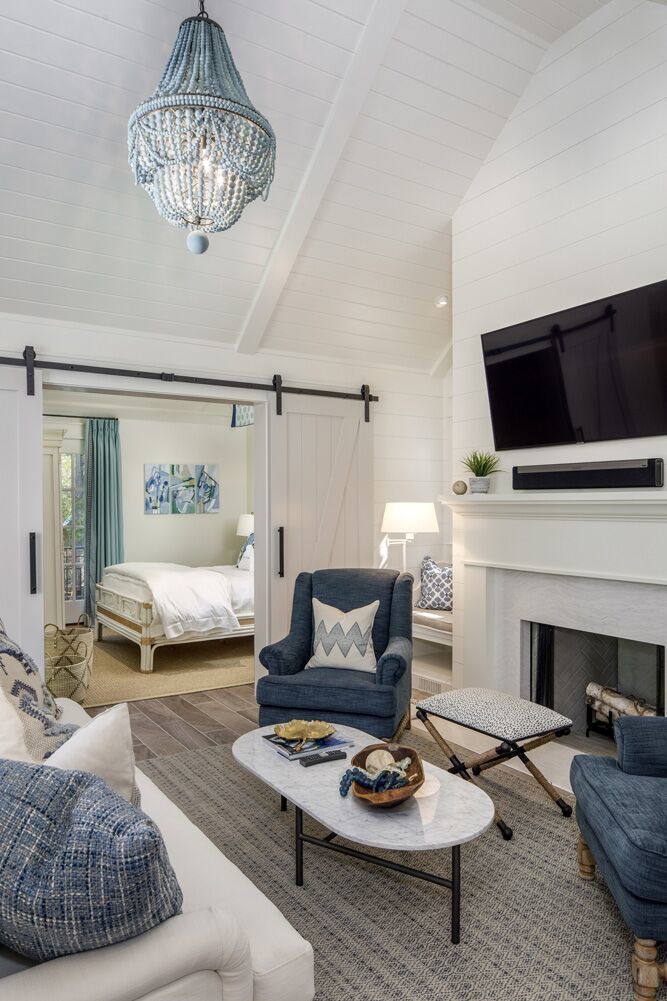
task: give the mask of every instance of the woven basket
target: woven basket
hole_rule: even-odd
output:
[[[54,698],[69,698],[79,703],[83,704],[90,680],[90,670],[89,661],[82,643],[82,653],[70,653],[45,657],[45,682]]]
[[[83,614],[79,619],[77,624],[66,626],[62,629],[54,624],[47,624],[44,629],[44,643],[45,657],[54,657],[70,655],[77,656],[85,655],[89,669],[92,669],[94,645],[94,632]]]

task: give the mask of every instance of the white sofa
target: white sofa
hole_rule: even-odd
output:
[[[314,994],[313,950],[261,891],[227,859],[143,773],[136,771],[144,811],[155,820],[160,829],[184,896],[183,912],[142,936],[116,945],[43,963],[0,979],[0,1001],[202,1001],[312,1001]],[[82,708],[69,700],[60,700],[66,722],[85,723],[89,718]]]

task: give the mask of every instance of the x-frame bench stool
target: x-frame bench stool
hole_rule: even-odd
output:
[[[490,689],[480,688],[464,688],[429,697],[417,704],[416,715],[451,762],[450,771],[471,782],[484,771],[515,758],[519,759],[560,809],[564,816],[570,817],[573,809],[562,797],[559,792],[528,757],[527,752],[570,733],[572,720],[544,706]],[[428,717],[436,717],[489,736],[500,742],[497,746],[463,762]],[[505,840],[511,839],[514,833],[496,810],[494,820]]]

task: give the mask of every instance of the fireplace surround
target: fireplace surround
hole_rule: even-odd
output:
[[[472,686],[491,687],[525,698],[531,698],[531,622],[667,647],[667,491],[660,490],[641,495],[618,492],[606,494],[514,494],[440,498],[453,512],[453,563],[454,585],[453,638],[453,687]]]

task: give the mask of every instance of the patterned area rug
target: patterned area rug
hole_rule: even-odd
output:
[[[154,656],[154,669],[152,673],[142,673],[139,669],[139,647],[123,637],[111,635],[107,630],[104,642],[95,642],[90,686],[83,707],[103,706],[125,701],[134,701],[195,692],[246,684],[254,681],[253,637],[247,637],[162,647],[157,649]]]
[[[577,876],[575,819],[564,819],[534,781],[508,769],[497,769],[482,782],[515,832],[512,842],[503,841],[495,826],[475,842],[462,846],[462,938],[459,947],[449,943],[449,892],[426,883],[305,845],[305,887],[294,886],[293,813],[281,814],[276,794],[234,763],[228,745],[144,762],[140,766],[236,865],[279,907],[295,928],[313,944],[316,960],[317,1001],[618,1001],[632,997],[629,961],[632,940],[601,878],[586,884]],[[405,863],[449,876],[450,852],[399,855]],[[429,760],[442,765],[441,753],[429,739],[412,733],[405,736]],[[306,830],[319,830],[313,820],[306,820]]]

